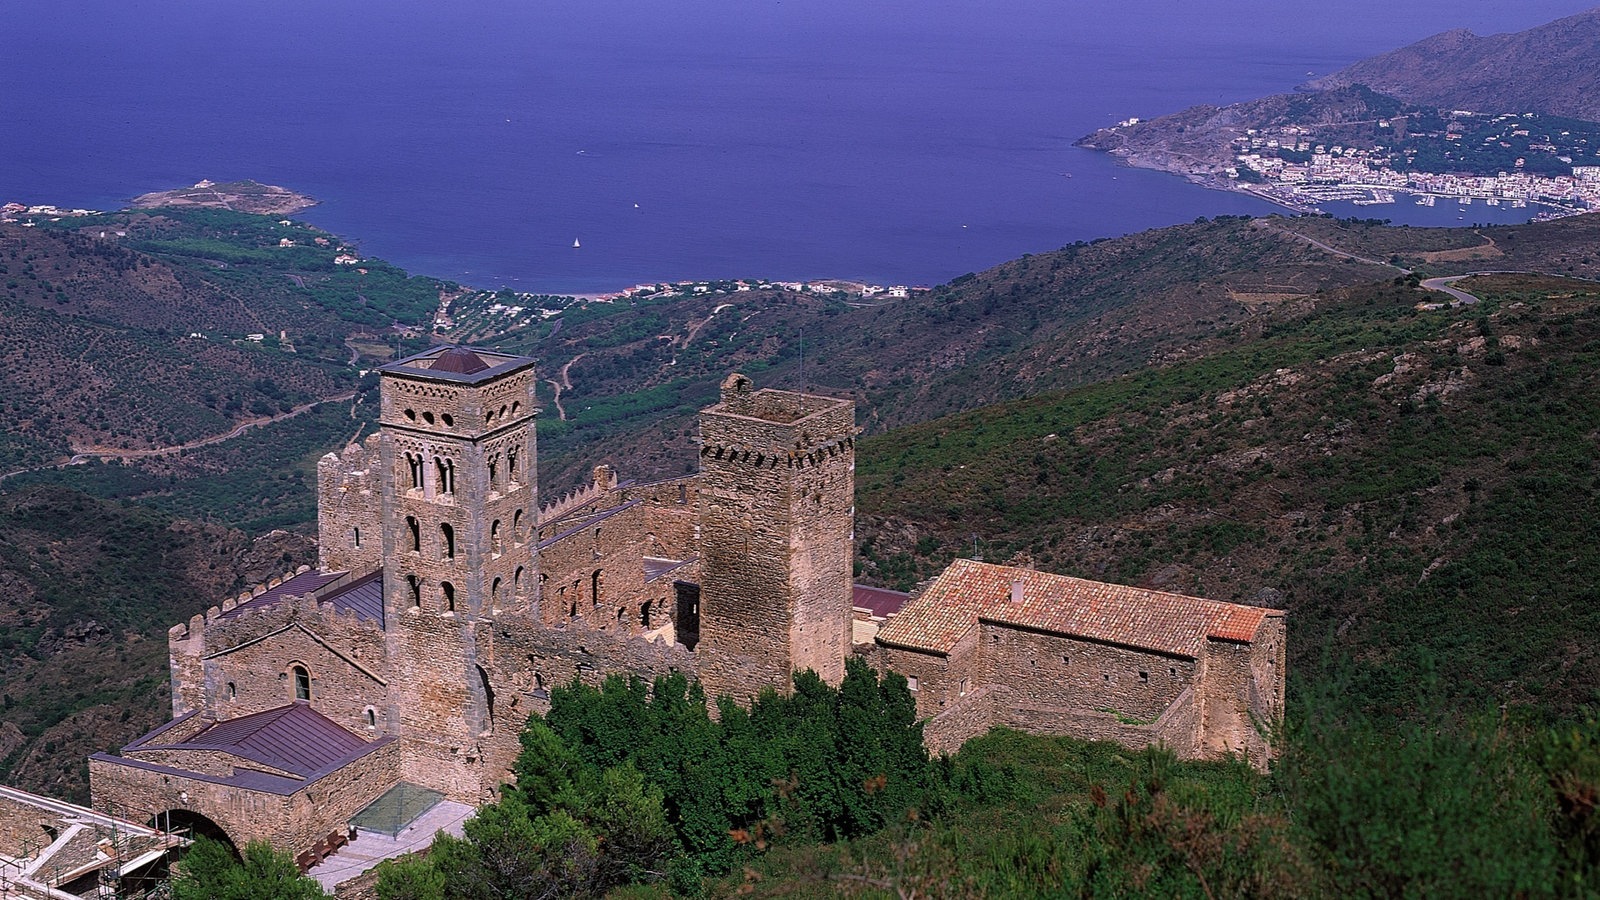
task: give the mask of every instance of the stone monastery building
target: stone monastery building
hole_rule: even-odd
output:
[[[699,678],[708,694],[747,699],[767,688],[784,690],[806,668],[837,684],[851,652],[909,677],[932,750],[947,752],[994,725],[1117,740],[1135,747],[1161,742],[1185,757],[1240,753],[1262,766],[1271,753],[1256,725],[1282,717],[1285,613],[960,560],[913,596],[852,585],[855,421],[849,400],[752,387],[740,374],[726,379],[719,403],[700,412],[699,473],[644,485],[619,480],[603,465],[586,488],[542,504],[537,493],[534,360],[483,350],[436,348],[381,368],[380,429],[318,465],[320,564],[259,587],[170,629],[173,720],[121,750],[89,759],[94,804],[128,817],[221,832],[236,843],[265,838],[308,864],[340,842],[353,816],[402,781],[469,803],[485,802],[508,776],[527,715],[548,710],[550,686],[626,672],[647,678],[677,670]]]

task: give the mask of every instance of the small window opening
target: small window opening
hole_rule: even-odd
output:
[[[520,546],[524,541],[524,535],[523,531],[524,517],[523,511],[519,509],[515,511],[513,516],[512,533],[513,543]]]
[[[1176,677],[1178,673],[1176,667],[1169,667],[1169,676]]]
[[[405,455],[409,471],[410,488],[418,490],[423,489],[424,473],[424,463],[421,456],[409,453]]]
[[[491,554],[498,556],[503,552],[502,541],[502,530],[501,521],[497,519],[491,523],[490,538]]]
[[[445,603],[446,611],[455,611],[455,590],[453,586],[450,582],[441,582],[441,590]]]
[[[235,682],[227,682],[226,695],[228,700],[235,700],[237,695]]]
[[[520,409],[520,401],[514,401],[511,405],[510,410],[513,415],[517,414]]]
[[[428,424],[432,424],[436,421],[433,413],[429,411],[425,411],[422,415],[423,418]]]
[[[420,523],[414,516],[408,516],[406,520],[410,541],[409,549],[413,552],[420,552]]]
[[[640,623],[642,627],[651,628],[651,604],[647,601],[640,606]]]
[[[444,559],[454,559],[456,555],[456,551],[455,538],[453,526],[448,523],[441,523],[440,528],[442,540],[441,552]]]
[[[619,607],[617,611],[616,619],[618,623],[622,623],[626,621],[627,617],[627,611],[625,607]]]
[[[591,595],[594,605],[598,606],[600,602],[602,589],[603,580],[602,571],[597,569],[591,574]]]
[[[295,690],[295,700],[309,701],[311,697],[311,680],[308,670],[298,665],[292,668]]]
[[[438,480],[438,488],[441,493],[451,494],[455,492],[454,476],[455,472],[453,460],[438,457],[435,461]]]
[[[359,527],[357,527],[352,529],[352,537],[353,545],[356,549],[361,547],[361,532]]]
[[[376,725],[376,717],[375,710],[368,708],[365,712],[366,727],[370,730],[374,730]]]
[[[407,575],[407,583],[410,593],[412,606],[420,609],[421,603],[421,582],[418,576],[414,575]]]
[[[1107,683],[1111,683],[1111,678],[1110,674],[1103,674],[1103,681]]]
[[[417,419],[417,413],[412,409],[408,408],[404,410],[404,414],[407,419],[414,421]]]
[[[513,590],[520,596],[523,586],[524,568],[519,566],[514,572],[513,581]]]
[[[1070,666],[1071,660],[1070,655],[1065,654],[1062,656],[1063,666]]]
[[[502,579],[497,577],[493,580],[491,588],[491,602],[497,607],[501,601],[502,585]]]
[[[511,481],[516,481],[518,473],[517,470],[517,453],[515,448],[507,451],[507,478]]]
[[[499,485],[499,480],[498,471],[499,469],[497,460],[492,460],[488,463],[489,485]]]
[[[453,427],[453,419],[452,415],[448,413],[444,413],[441,417],[444,424],[448,427]]]
[[[1139,678],[1142,683],[1148,683],[1149,679],[1149,675],[1147,671],[1139,671]]]
[[[575,620],[578,616],[578,607],[575,601],[570,605],[569,612],[569,617]]]
[[[920,690],[919,679],[917,676],[909,676],[907,680],[908,690],[915,692]]]

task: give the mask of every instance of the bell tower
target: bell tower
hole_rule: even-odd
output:
[[[384,596],[388,657],[394,664],[388,719],[405,746],[405,779],[474,802],[499,779],[498,767],[484,764],[484,745],[497,728],[519,729],[521,722],[498,722],[492,679],[492,645],[480,645],[480,628],[500,617],[527,616],[537,575],[535,558],[537,498],[534,359],[454,347],[435,348],[381,368],[380,453]]]

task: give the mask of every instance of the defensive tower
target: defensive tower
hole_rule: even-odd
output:
[[[537,505],[533,359],[465,348],[436,348],[381,368],[380,453],[385,608],[390,659],[396,661],[389,720],[406,746],[405,778],[462,799],[477,799],[502,773],[484,773],[481,745],[497,726],[490,648],[479,646],[477,625],[502,617],[526,617],[537,576],[533,551]]]
[[[720,403],[701,412],[701,517],[702,569],[699,631],[701,646],[713,654],[759,660],[777,671],[721,671],[715,664],[701,667],[708,692],[743,697],[774,681],[782,688],[797,670],[811,669],[834,685],[841,681],[850,647],[853,535],[854,407],[851,401],[770,389],[752,390],[749,378],[735,373],[723,383]]]

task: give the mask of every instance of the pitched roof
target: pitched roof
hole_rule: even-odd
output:
[[[168,746],[177,749],[219,751],[297,775],[304,778],[366,746],[368,742],[346,730],[302,702],[295,703],[242,717],[216,722],[185,740]]]
[[[345,573],[339,572],[324,573],[314,569],[291,577],[275,587],[240,604],[233,609],[222,613],[220,618],[227,619],[240,615],[247,610],[260,608],[272,605],[288,597],[308,595],[340,578]]]
[[[884,618],[897,614],[911,596],[907,593],[858,584],[854,584],[852,594],[852,607],[866,609],[875,617]]]
[[[383,569],[378,569],[348,584],[335,588],[322,598],[321,602],[333,605],[337,609],[353,612],[357,617],[377,622],[381,628],[385,624],[383,597]]]
[[[945,654],[981,620],[1194,658],[1208,638],[1250,643],[1267,615],[1283,615],[1279,611],[966,560],[957,560],[877,633],[880,643]],[[1021,581],[1021,602],[1013,601],[1013,584]]]

